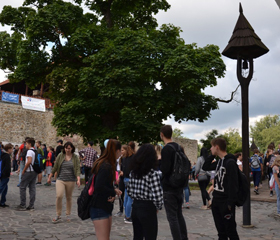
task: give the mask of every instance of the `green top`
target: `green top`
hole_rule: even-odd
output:
[[[38,148],[37,149],[38,154],[41,154],[44,159],[44,153],[42,148],[40,147]]]
[[[60,172],[60,169],[62,164],[65,159],[65,154],[62,153],[62,152],[57,156],[53,169],[52,168],[52,173],[53,175],[56,171],[59,175]],[[72,159],[73,163],[74,173],[76,177],[80,176],[80,161],[77,155],[73,153]]]

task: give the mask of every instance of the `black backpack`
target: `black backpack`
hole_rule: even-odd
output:
[[[88,193],[88,191],[94,178],[95,178],[95,174],[91,174],[90,178],[89,179],[81,193],[77,200],[78,210],[78,216],[82,219],[80,220],[85,220],[90,218],[90,212],[91,202],[93,198],[93,196],[90,196]]]
[[[32,150],[35,154],[35,159],[33,164],[32,165],[33,170],[37,173],[38,173],[38,174],[42,172],[42,168],[41,164],[42,166],[42,161],[40,161],[39,157],[38,159],[38,154],[37,150],[33,149],[29,149]]]
[[[188,184],[190,168],[191,165],[189,160],[182,150],[181,151],[181,147],[178,145],[177,144],[177,149],[171,144],[169,144],[165,146],[170,146],[175,152],[175,156],[173,168],[172,172],[169,178],[169,185],[175,188],[183,188],[187,186]]]
[[[240,170],[237,165],[238,173],[238,184],[237,201],[236,200],[235,205],[239,207],[244,205],[245,202],[248,196],[250,189],[249,183],[245,174],[241,171]],[[233,159],[232,161],[234,161]]]

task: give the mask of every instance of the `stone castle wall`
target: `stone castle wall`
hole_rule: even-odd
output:
[[[27,137],[32,137],[48,145],[55,147],[57,144],[58,137],[56,135],[56,130],[51,124],[53,116],[53,110],[46,110],[46,112],[42,112],[25,109],[23,109],[21,105],[18,104],[8,103],[0,101],[0,141],[5,142],[10,142],[14,144],[20,144]]]
[[[186,156],[188,157],[192,164],[195,162],[197,162],[197,153],[198,145],[197,140],[186,139],[178,138],[173,138],[174,142],[178,143],[179,145],[183,146]]]
[[[62,139],[64,142],[69,141],[73,142],[74,146],[79,150],[85,147],[82,139],[80,136],[66,137],[58,137],[55,128],[51,124],[54,114],[52,110],[46,110],[46,112],[42,112],[25,109],[19,104],[16,104],[5,102],[0,101],[0,140],[4,143],[21,144],[25,137],[32,137],[44,143],[48,146],[56,147],[58,139]],[[197,161],[197,141],[188,139],[174,139],[174,141],[183,146],[186,154],[192,163]],[[100,150],[99,146],[94,146],[94,148],[100,155]]]

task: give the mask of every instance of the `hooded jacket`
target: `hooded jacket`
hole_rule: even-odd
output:
[[[2,167],[1,171],[2,171],[1,175],[1,179],[2,179],[10,177],[11,169],[11,160],[10,155],[3,150],[2,151],[1,157],[2,161]]]
[[[233,154],[227,154],[224,158],[217,161],[213,163],[212,162],[215,156],[211,155],[211,156],[207,158],[202,168],[203,170],[207,171],[216,170],[214,181],[214,188],[213,197],[215,201],[224,202],[226,201],[228,205],[233,206],[238,199],[237,194],[239,188],[238,181],[238,171],[237,160]]]

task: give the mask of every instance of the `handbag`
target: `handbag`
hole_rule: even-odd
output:
[[[95,174],[92,174],[89,179],[81,193],[77,200],[78,210],[78,216],[82,219],[80,220],[85,220],[90,218],[90,211],[91,203],[94,197],[92,196],[94,191],[94,184]]]
[[[208,176],[206,174],[205,174],[198,175],[198,179],[197,177],[198,181],[204,181],[208,180]]]

